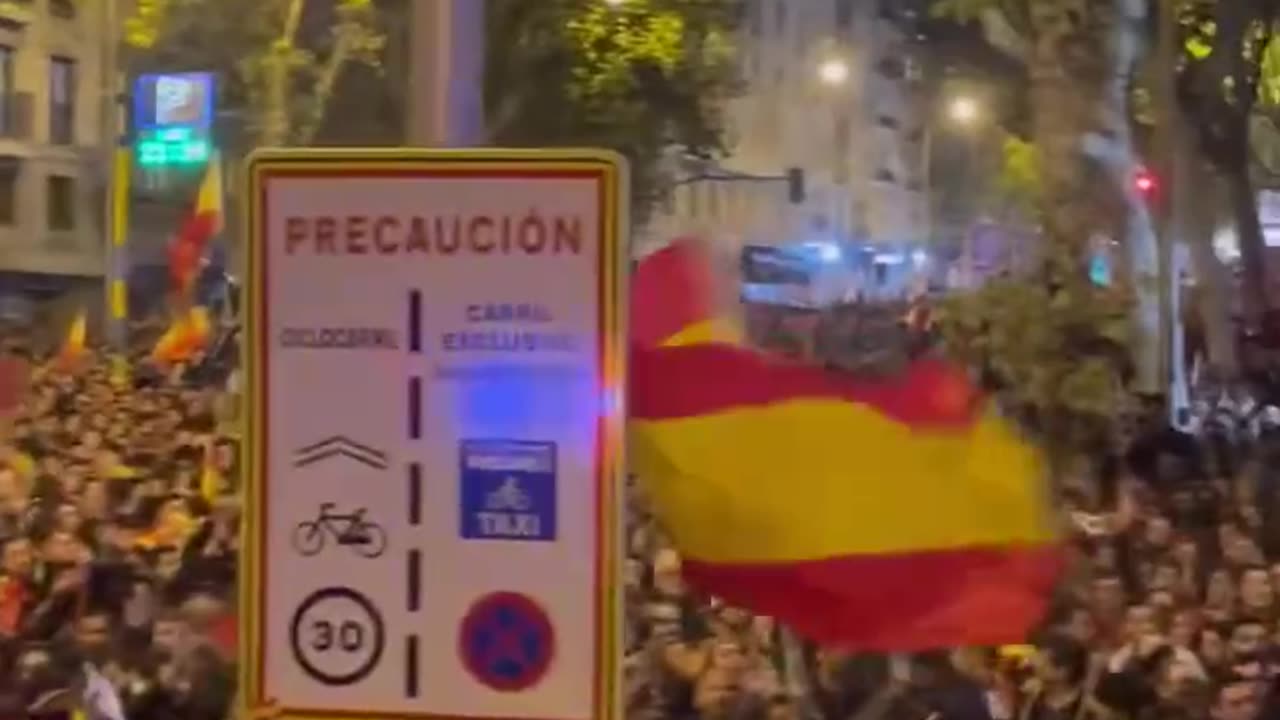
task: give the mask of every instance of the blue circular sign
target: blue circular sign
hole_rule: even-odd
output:
[[[499,692],[519,692],[534,686],[544,677],[554,658],[555,642],[553,627],[545,611],[533,600],[522,594],[510,592],[497,592],[485,596],[472,605],[464,617],[460,630],[458,645],[460,657],[468,672],[481,684]]]

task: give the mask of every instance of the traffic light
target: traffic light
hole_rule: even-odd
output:
[[[1144,167],[1139,167],[1135,173],[1133,180],[1135,189],[1144,197],[1151,198],[1155,194],[1158,189],[1157,177],[1148,169]]]

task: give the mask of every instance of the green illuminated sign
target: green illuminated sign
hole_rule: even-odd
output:
[[[211,146],[207,139],[198,135],[188,128],[171,128],[145,133],[136,146],[136,155],[141,166],[183,165],[200,164],[208,161],[211,153]]]

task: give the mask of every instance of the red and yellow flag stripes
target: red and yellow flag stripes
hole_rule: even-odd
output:
[[[738,343],[741,339],[741,328],[730,316],[728,307],[732,292],[727,283],[715,281],[710,271],[711,257],[704,244],[694,238],[682,238],[648,256],[640,262],[632,279],[631,342],[639,347],[651,347],[659,345],[682,345],[715,342]]]
[[[964,376],[940,362],[921,362],[897,379],[860,381],[818,368],[776,361],[748,349],[725,344],[676,345],[633,349],[631,396],[633,466],[684,560],[685,575],[696,587],[736,605],[774,617],[817,642],[849,648],[900,651],[959,645],[1003,644],[1022,641],[1043,612],[1059,566],[1058,548],[1038,454],[1011,426],[985,407]]]

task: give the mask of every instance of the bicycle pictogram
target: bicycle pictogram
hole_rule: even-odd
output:
[[[320,504],[318,515],[315,519],[301,522],[295,527],[292,537],[292,543],[295,550],[303,556],[314,556],[322,551],[331,538],[338,546],[348,547],[358,554],[369,559],[380,557],[386,549],[387,539],[386,531],[374,521],[366,519],[367,508],[358,508],[349,513],[335,512],[336,503],[325,502]]]
[[[525,512],[531,509],[532,503],[530,496],[521,487],[518,479],[513,476],[508,476],[499,487],[489,493],[485,501],[485,509],[489,511],[504,511]]]

